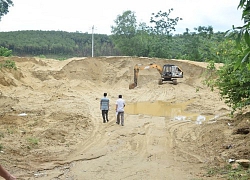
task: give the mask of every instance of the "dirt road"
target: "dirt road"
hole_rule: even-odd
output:
[[[140,179],[177,180],[210,179],[202,168],[210,164],[224,164],[232,154],[250,153],[241,146],[241,153],[236,149],[225,150],[225,146],[231,144],[233,128],[227,124],[232,120],[227,116],[230,112],[228,107],[221,101],[217,92],[212,92],[202,84],[202,75],[207,64],[184,61],[143,58],[119,57],[80,58],[74,58],[64,61],[42,59],[11,57],[16,63],[18,70],[0,70],[0,125],[1,163],[20,179],[65,179],[70,180],[109,179],[136,180]],[[137,63],[147,64],[153,62],[161,65],[173,63],[181,67],[184,72],[184,79],[178,79],[178,85],[173,85],[170,81],[158,86],[159,73],[154,69],[141,71],[139,76],[138,87],[132,90],[128,88],[133,79],[133,66]],[[115,123],[115,101],[120,93],[126,101],[125,116],[125,126],[120,126]],[[111,107],[109,112],[110,122],[103,124],[99,104],[104,92],[107,92],[110,99]],[[243,139],[239,139],[236,144],[242,144]],[[204,121],[196,121],[199,116]]]

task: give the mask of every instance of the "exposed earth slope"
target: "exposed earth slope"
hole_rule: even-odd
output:
[[[11,58],[1,58],[0,62],[9,59],[16,61],[17,70],[0,69],[0,126],[1,164],[20,179],[80,179],[116,179],[131,180],[137,179],[180,180],[203,179],[221,179],[221,177],[207,177],[203,167],[210,165],[223,166],[230,158],[239,159],[249,158],[249,134],[236,133],[241,129],[249,127],[249,113],[245,112],[242,116],[232,119],[228,116],[230,110],[220,99],[218,92],[213,92],[202,83],[202,76],[207,64],[181,60],[167,60],[150,58],[120,57],[76,58],[60,61],[49,59],[42,59],[13,57]],[[154,69],[140,71],[137,89],[129,90],[129,84],[133,79],[133,66],[137,63],[147,64],[152,62],[159,64],[177,64],[184,72],[184,79],[178,79],[178,85],[173,85],[170,81],[158,86],[159,73]],[[115,123],[115,102],[119,94],[122,94],[126,102],[125,113],[125,126],[120,126]],[[107,92],[110,99],[111,107],[109,112],[110,122],[103,124],[99,104],[104,92]],[[200,117],[201,121],[197,121]]]

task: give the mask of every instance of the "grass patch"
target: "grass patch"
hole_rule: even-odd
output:
[[[34,146],[38,145],[39,140],[38,139],[33,137],[29,137],[27,140],[30,145]]]
[[[0,63],[0,69],[4,68],[17,70],[17,68],[15,62],[16,61],[10,60],[6,60],[2,63]]]
[[[206,175],[208,177],[218,176],[218,175],[226,179],[227,180],[249,180],[250,178],[250,168],[247,169],[242,167],[243,166],[239,165],[238,168],[232,168],[232,165],[230,164],[221,168],[217,167],[209,168]]]
[[[7,128],[7,133],[10,134],[14,134],[15,130],[11,128]]]

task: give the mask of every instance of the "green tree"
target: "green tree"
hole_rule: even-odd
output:
[[[197,61],[200,61],[201,58],[199,50],[200,43],[200,39],[196,32],[189,32],[191,31],[187,28],[186,27],[186,32],[184,32],[182,38],[183,36],[184,41],[182,42],[184,45],[182,49],[183,58],[185,59]]]
[[[145,57],[149,57],[150,50],[150,46],[151,38],[149,28],[146,24],[146,23],[143,22],[139,24],[136,35],[136,45],[135,47],[136,51],[136,55],[139,56]]]
[[[242,18],[244,21],[244,25],[241,27],[233,27],[233,32],[230,34],[237,35],[236,43],[239,53],[235,57],[236,61],[233,61],[225,66],[220,72],[220,77],[226,76],[228,81],[224,80],[224,81],[220,80],[218,85],[221,89],[221,93],[228,103],[232,106],[233,110],[240,109],[250,104],[250,39],[249,35],[250,27],[250,0],[240,0],[238,8],[242,9]]]
[[[160,11],[156,13],[152,13],[152,16],[149,23],[153,24],[151,27],[146,25],[146,23],[140,23],[138,27],[137,24],[135,13],[129,10],[124,12],[122,15],[118,15],[115,21],[116,25],[111,27],[112,28],[111,33],[112,31],[112,39],[117,47],[119,48],[124,55],[130,55],[154,57],[166,58],[170,57],[170,44],[169,42],[172,36],[171,32],[174,31],[178,21],[182,19],[178,17],[174,18],[170,18],[170,14],[174,9],[170,9],[168,12],[164,12]]]
[[[6,15],[9,11],[9,7],[12,6],[13,6],[13,4],[12,0],[0,0],[0,21],[2,17],[2,16]]]
[[[206,27],[204,26],[198,26],[198,27],[193,29],[196,31],[192,32],[187,28],[186,27],[186,32],[184,32],[182,37],[183,39],[182,43],[183,45],[182,52],[184,60],[185,59],[197,61],[207,61],[209,58],[211,61],[212,57],[212,47],[215,45],[211,39],[214,33],[213,32],[213,27],[211,26]]]
[[[212,56],[214,56],[214,58],[210,58],[211,61],[213,59],[216,63],[220,63],[220,62],[228,64],[231,60],[232,58],[233,60],[235,56],[236,58],[238,53],[239,55],[239,51],[236,47],[235,49],[236,44],[234,40],[227,38],[225,38],[216,45],[214,44],[212,47]],[[217,43],[216,39],[215,40]]]
[[[7,57],[12,56],[12,50],[10,50],[4,47],[0,46],[0,56],[2,56]]]
[[[152,13],[152,16],[149,22],[153,24],[153,26],[149,27],[150,31],[151,38],[150,47],[150,51],[149,56],[152,57],[166,58],[170,58],[170,41],[172,36],[171,32],[175,31],[175,27],[180,19],[181,20],[183,19],[178,17],[174,18],[171,18],[170,15],[173,10],[171,7],[168,12],[164,12],[160,11],[156,13]]]
[[[244,19],[244,26],[240,27],[233,27],[233,30],[228,31],[229,37],[237,36],[236,43],[236,49],[237,49],[234,53],[233,52],[231,58],[230,55],[225,64],[219,71],[215,72],[214,68],[212,68],[216,74],[218,72],[218,78],[212,84],[208,83],[206,84],[217,87],[220,91],[221,96],[230,107],[232,107],[232,114],[237,110],[250,105],[250,57],[249,59],[250,51],[250,40],[249,36],[250,26],[250,0],[240,0],[238,8],[242,8],[242,19]]]
[[[155,25],[151,27],[151,30],[153,34],[162,35],[170,35],[172,31],[175,31],[175,27],[180,19],[181,20],[183,19],[178,17],[174,18],[169,17],[171,12],[173,11],[173,8],[170,8],[168,12],[164,12],[160,11],[155,14],[156,13],[152,13],[152,16],[150,20],[150,23],[152,23]]]
[[[235,69],[234,67],[236,63],[237,62],[231,62],[230,64],[226,64],[223,68],[218,71],[219,73],[219,77],[216,82],[219,89],[222,97],[229,106],[230,107],[232,107],[232,113],[236,111],[237,109],[241,109],[246,106],[250,104],[250,72],[248,68],[247,67],[237,68]]]
[[[234,27],[233,25],[233,32],[230,34],[237,35],[237,41],[236,39],[237,47],[242,53],[244,57],[243,58],[243,59],[237,61],[236,65],[239,66],[243,66],[243,68],[246,64],[250,70],[250,39],[249,35],[250,27],[250,0],[240,0],[240,2],[238,6],[238,8],[242,9],[242,18],[244,21],[244,26],[240,27]]]
[[[122,15],[118,15],[115,21],[114,21],[116,25],[115,26],[111,26],[111,33],[113,33],[112,38],[115,43],[122,52],[123,53],[126,55],[130,55],[131,56],[136,55],[134,47],[135,47],[136,41],[135,37],[136,35],[137,26],[137,22],[136,18],[135,13],[129,10],[124,12],[123,13]]]

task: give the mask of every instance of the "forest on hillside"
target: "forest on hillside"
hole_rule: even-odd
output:
[[[0,32],[0,46],[7,48],[12,50],[13,55],[20,56],[34,56],[63,57],[67,58],[68,57],[91,56],[92,52],[92,36],[91,34],[75,32],[73,33],[61,31],[37,31],[31,30],[29,31]],[[95,52],[96,56],[105,55],[119,54],[117,50],[115,50],[114,45],[111,40],[109,36],[100,34],[94,34],[94,44]]]
[[[147,36],[140,31],[131,39],[125,37],[118,40],[114,40],[114,35],[96,34],[93,35],[93,48],[94,56],[115,56],[124,55],[135,56],[154,57],[178,59],[186,59],[200,61],[214,60],[217,62],[223,62],[223,58],[230,49],[230,47],[233,51],[233,41],[225,37],[225,33],[221,32],[216,33],[204,31],[205,27],[200,27],[203,31],[197,29],[196,31],[192,32],[189,31],[166,38],[158,38],[155,36]],[[92,34],[76,32],[52,31],[39,31],[31,30],[29,31],[0,32],[0,46],[7,48],[12,51],[12,54],[16,56],[32,56],[51,57],[59,59],[73,57],[88,57],[92,55]],[[123,43],[125,47],[120,47],[119,44]]]

